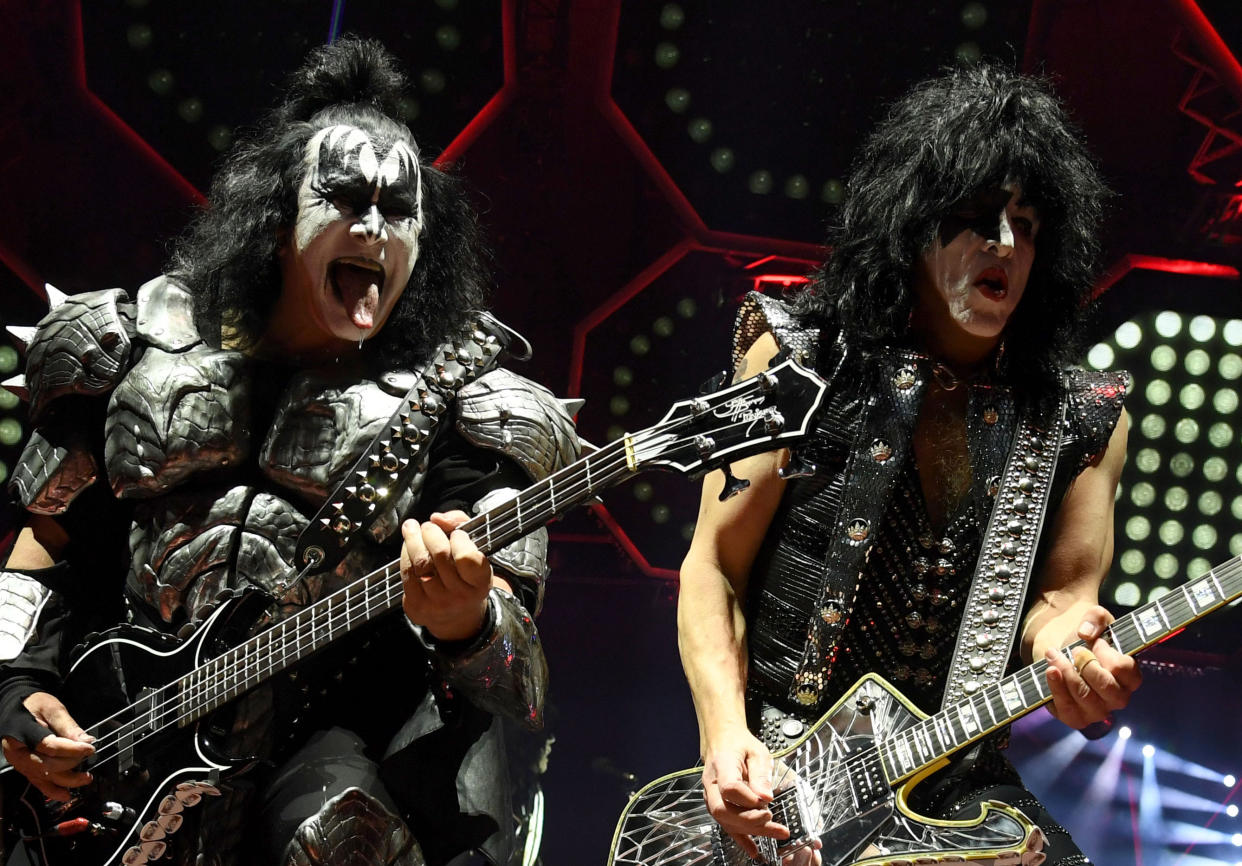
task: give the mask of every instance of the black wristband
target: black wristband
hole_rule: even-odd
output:
[[[19,740],[33,750],[51,731],[46,727],[38,723],[33,716],[24,706],[24,700],[36,692],[46,691],[46,687],[33,677],[16,675],[6,680],[0,688],[0,737],[7,737]]]

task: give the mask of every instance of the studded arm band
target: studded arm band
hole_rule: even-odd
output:
[[[468,642],[439,642],[423,627],[410,623],[415,636],[430,653],[434,667],[450,688],[479,708],[493,714],[507,716],[531,730],[538,730],[543,724],[543,706],[548,678],[548,669],[541,642],[532,617],[514,595],[493,586],[489,594],[487,615],[480,636]]]

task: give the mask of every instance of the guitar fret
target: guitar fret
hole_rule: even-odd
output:
[[[1162,620],[1150,607],[1136,612],[1136,623],[1141,637],[1144,642],[1151,640],[1153,636],[1159,634],[1165,629]]]
[[[913,758],[911,753],[910,746],[905,737],[896,737],[894,743],[899,761],[898,768],[900,775],[904,775],[914,768]]]
[[[1000,724],[1008,720],[1009,715],[1004,703],[1001,693],[999,684],[994,684],[988,688],[986,695],[989,706],[989,712],[995,724]]]
[[[1207,577],[1211,580],[1216,589],[1219,601],[1223,601],[1229,598],[1230,593],[1226,591],[1220,582],[1216,573],[1216,569],[1212,569],[1208,573]],[[1232,562],[1236,563],[1238,560],[1236,559]]]
[[[1013,677],[1008,677],[1001,681],[999,688],[1002,701],[1006,712],[1008,716],[1016,715],[1017,709],[1024,706],[1020,691]]]
[[[988,700],[986,692],[981,692],[976,697],[986,711],[988,716],[991,720],[991,724],[987,727],[992,727],[997,724],[997,720],[992,710],[991,702]],[[976,706],[976,715],[982,724],[984,717],[982,712],[981,714]]]
[[[946,721],[940,712],[932,716],[933,727],[940,742],[941,751],[948,751],[951,745],[956,745],[950,728]]]
[[[962,724],[963,731],[969,736],[976,732],[980,727],[978,719],[974,715],[974,709],[968,702],[959,706],[959,717]]]
[[[915,730],[915,734],[916,744],[919,748],[919,761],[920,765],[928,762],[935,753],[935,749],[928,729],[924,724],[920,723]]]

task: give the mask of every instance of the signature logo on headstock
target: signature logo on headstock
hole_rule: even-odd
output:
[[[765,397],[760,394],[734,396],[716,408],[713,414],[717,417],[726,419],[732,423],[766,420],[771,414],[772,410],[761,406],[765,401]]]

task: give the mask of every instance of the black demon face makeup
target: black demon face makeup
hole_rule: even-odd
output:
[[[284,288],[277,312],[297,322],[296,342],[328,347],[337,340],[358,341],[378,332],[407,284],[418,254],[418,236],[422,226],[421,177],[417,155],[405,141],[397,141],[385,150],[378,150],[369,134],[355,126],[339,125],[320,129],[308,143],[304,157],[305,173],[299,192],[296,222],[281,255]],[[279,318],[272,325],[282,328]]]

